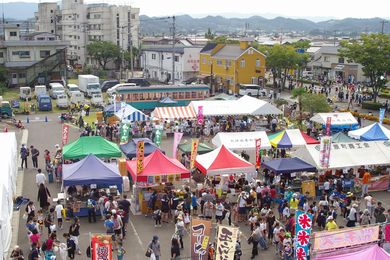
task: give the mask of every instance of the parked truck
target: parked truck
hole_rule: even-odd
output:
[[[13,117],[13,111],[9,101],[4,101],[1,95],[0,98],[0,118],[9,118]]]
[[[79,75],[78,77],[79,87],[80,91],[84,93],[84,95],[88,97],[92,97],[92,92],[100,91],[100,88],[99,77],[92,75]]]
[[[34,87],[34,93],[36,98],[38,98],[39,95],[42,95],[47,94],[47,89],[45,85],[38,85]]]

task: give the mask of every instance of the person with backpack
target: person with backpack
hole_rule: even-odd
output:
[[[78,255],[81,255],[81,251],[79,245],[80,228],[80,224],[79,219],[78,217],[74,217],[74,221],[72,225],[70,226],[69,231],[70,238],[74,241]]]
[[[39,154],[39,150],[32,145],[30,147],[31,153],[32,163],[34,168],[38,168],[38,157],[40,153]]]
[[[32,243],[31,248],[31,250],[28,257],[28,260],[39,260],[39,251],[38,247],[36,243]]]
[[[107,235],[111,235],[112,236],[112,240],[115,241],[114,226],[114,224],[111,214],[107,214],[106,217],[105,221],[104,222],[104,226],[106,229],[106,233]]]
[[[75,258],[76,244],[75,242],[71,237],[69,233],[64,233],[63,236],[66,240],[67,251],[69,259],[73,259]]]
[[[87,200],[88,216],[88,222],[91,223],[96,223],[96,206],[97,204],[94,198],[92,196]]]
[[[23,169],[23,164],[24,164],[26,169],[28,168],[27,163],[27,159],[29,155],[30,151],[29,150],[24,143],[23,145],[22,143],[22,146],[20,150],[21,162],[21,169]]]

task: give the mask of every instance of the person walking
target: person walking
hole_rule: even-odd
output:
[[[28,168],[27,163],[27,159],[29,155],[30,151],[29,150],[24,143],[23,145],[22,143],[22,146],[20,150],[20,155],[22,160],[21,161],[21,167],[23,170],[23,163],[26,169]]]
[[[172,238],[171,245],[171,260],[177,260],[180,255],[180,248],[178,240],[176,238]]]
[[[39,150],[32,145],[30,147],[31,152],[31,156],[33,165],[34,168],[38,168],[38,162]]]
[[[30,219],[31,217],[31,219],[35,217],[35,213],[36,209],[33,201],[29,201],[25,209],[25,211],[28,217],[27,219]]]
[[[124,255],[126,254],[126,250],[123,248],[123,244],[122,241],[119,241],[118,243],[117,256],[117,260],[123,260]]]
[[[382,223],[386,221],[386,217],[384,213],[385,212],[385,208],[383,207],[381,202],[377,202],[377,206],[374,210],[374,215],[376,224],[377,223]]]
[[[80,227],[79,218],[75,216],[73,224],[70,226],[69,231],[70,238],[75,242],[76,248],[78,255],[81,255],[81,251],[79,245]]]
[[[91,223],[96,223],[96,206],[97,204],[94,198],[92,196],[87,200],[88,216],[88,222]]]
[[[371,175],[369,171],[367,170],[366,170],[363,176],[362,181],[362,196],[363,198],[365,194],[368,194],[368,186],[370,182],[371,178]]]
[[[37,172],[36,176],[35,180],[36,178],[36,183],[39,188],[40,185],[41,184],[45,185],[46,183],[46,177],[44,173],[43,174],[41,169],[38,169]]]
[[[38,202],[40,203],[40,207],[45,211],[46,211],[50,204],[50,196],[51,196],[50,192],[46,186],[42,183],[39,185],[38,194]]]
[[[69,234],[70,233],[64,233],[63,236],[66,240],[67,251],[69,259],[73,259],[75,258],[76,244],[74,240],[73,240]]]
[[[56,216],[58,225],[58,227],[61,231],[62,229],[63,223],[62,212],[64,208],[63,205],[62,206],[60,199],[59,201],[58,199],[57,204],[55,207]]]
[[[185,225],[183,219],[183,218],[180,214],[177,218],[177,221],[175,225],[175,233],[178,237],[178,239],[180,243],[181,249],[185,248],[184,247],[183,238],[185,234]]]
[[[152,256],[153,254],[156,260],[160,260],[161,252],[160,248],[159,237],[156,235],[154,235],[152,240],[149,244],[148,246],[148,250],[150,249],[152,252]]]

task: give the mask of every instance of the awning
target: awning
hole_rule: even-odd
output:
[[[175,107],[157,107],[152,113],[152,117],[153,117],[165,120],[186,119],[192,119],[196,118],[196,115],[194,109],[190,106],[179,106]]]
[[[316,167],[307,163],[304,161],[298,158],[279,158],[281,159],[276,159],[267,161],[263,163],[263,167],[264,167],[278,174],[284,173],[305,172],[303,171],[310,172],[314,172],[316,171]]]
[[[212,139],[212,143],[217,147],[224,145],[229,149],[234,150],[256,150],[256,139],[261,139],[261,149],[271,149],[271,145],[269,141],[268,137],[265,131],[258,131],[254,132],[220,132]]]
[[[355,129],[358,127],[358,123],[354,116],[349,112],[342,112],[338,113],[318,113],[311,118],[310,120],[312,121],[320,124],[325,128],[328,116],[329,117],[331,118],[331,128],[348,129]]]

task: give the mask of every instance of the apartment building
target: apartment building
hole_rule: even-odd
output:
[[[22,86],[33,85],[37,83],[41,84],[45,84],[51,79],[64,77],[66,68],[65,55],[68,42],[60,40],[52,33],[34,33],[21,36],[19,26],[15,25],[6,25],[4,28],[4,40],[0,40],[0,64],[6,67],[9,75],[8,86]]]
[[[128,5],[93,4],[85,5],[83,0],[62,0],[61,8],[57,7],[52,3],[40,3],[36,15],[36,30],[53,32],[58,35],[61,39],[70,41],[70,45],[67,52],[67,60],[69,64],[76,66],[82,66],[86,64],[93,64],[92,59],[87,55],[86,46],[93,41],[111,41],[119,46],[124,50],[130,49],[130,46],[139,46],[139,8],[134,8]]]

